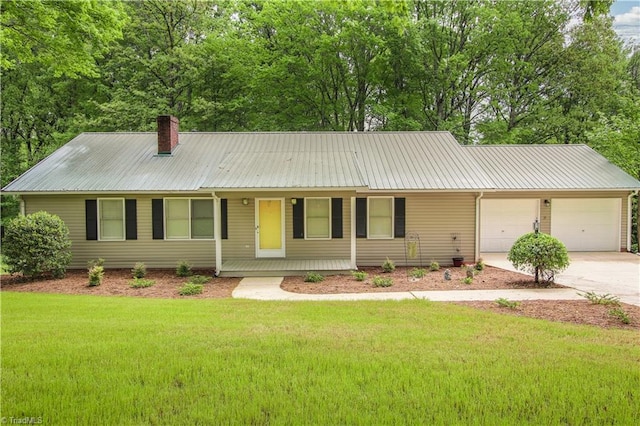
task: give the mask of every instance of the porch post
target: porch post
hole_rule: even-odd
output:
[[[351,214],[349,215],[351,216],[350,237],[351,251],[350,249],[351,259],[350,257],[351,264],[351,268],[355,270],[357,268],[356,261],[356,213],[355,209],[356,203],[356,198],[351,196],[351,206],[350,210]]]
[[[221,236],[222,238],[221,229],[221,201],[219,197],[218,198],[214,191],[212,194],[214,201],[214,227],[215,249],[215,260],[216,276],[218,276],[222,269],[222,245]]]

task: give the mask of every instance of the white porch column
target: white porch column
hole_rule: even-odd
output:
[[[219,197],[213,192],[212,194],[214,201],[214,227],[215,249],[215,260],[216,276],[219,275],[222,269],[222,249],[221,226],[221,201]]]

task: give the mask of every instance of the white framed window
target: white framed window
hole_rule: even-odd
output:
[[[102,199],[98,199],[98,212],[99,232],[98,239],[104,241],[120,241],[125,240],[125,203],[123,198],[104,198]]]
[[[331,198],[327,197],[310,197],[305,199],[305,239],[331,239]]]
[[[164,210],[165,214],[165,239],[176,240],[201,239],[214,239],[214,208],[213,199],[209,198],[165,198],[164,201],[165,206]]]
[[[368,214],[367,229],[367,236],[371,239],[394,239],[394,198],[391,196],[370,196],[368,199],[368,206],[367,210]]]

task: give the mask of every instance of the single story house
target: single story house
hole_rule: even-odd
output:
[[[223,275],[342,270],[381,264],[387,257],[399,264],[425,265],[434,260],[447,265],[459,256],[472,263],[484,252],[506,252],[518,236],[531,231],[536,222],[541,230],[562,240],[570,251],[625,251],[630,245],[631,197],[640,189],[640,183],[585,145],[487,146],[461,146],[449,132],[308,132],[229,133],[179,132],[176,117],[159,116],[157,133],[82,133],[4,188],[3,193],[19,195],[23,214],[44,210],[60,216],[70,229],[74,268],[84,268],[90,259],[104,258],[106,267],[131,267],[136,262],[143,262],[149,267],[175,267],[178,260],[186,260],[196,267],[214,268]]]

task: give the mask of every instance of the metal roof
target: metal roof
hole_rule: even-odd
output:
[[[640,182],[627,174],[588,146],[581,144],[572,145],[484,145],[463,147],[468,151],[494,183],[495,189],[532,190],[540,189],[549,190],[576,189],[581,190],[614,189],[639,189]]]
[[[352,188],[378,190],[468,190],[517,189],[632,189],[640,187],[640,183],[623,172],[585,145],[503,146],[463,147],[447,132],[342,132],[188,133],[179,134],[179,143],[171,156],[157,156],[157,133],[82,133],[5,187],[3,191],[12,193],[49,192],[156,192],[274,188]]]

